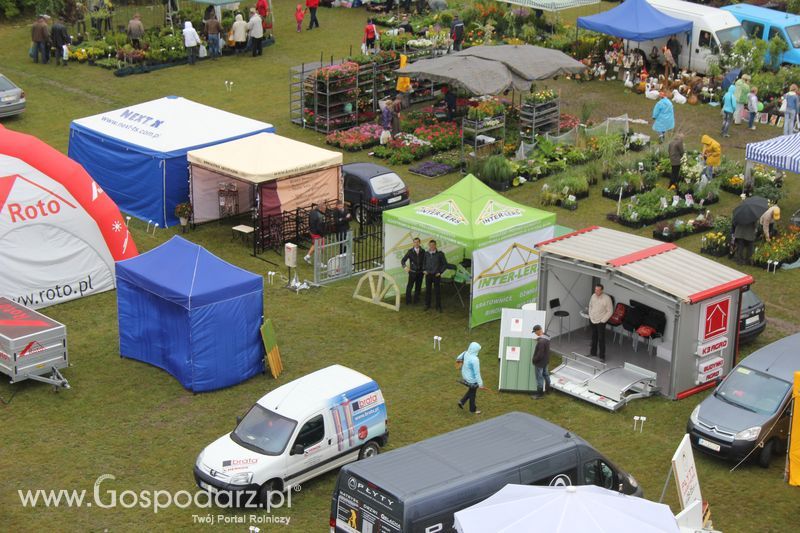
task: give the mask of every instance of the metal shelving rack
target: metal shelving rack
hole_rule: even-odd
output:
[[[505,137],[506,119],[505,114],[477,121],[463,118],[462,123],[461,149],[462,161],[466,161],[468,155],[474,155],[475,158],[482,158],[502,151],[502,145]],[[482,135],[494,138],[492,142],[480,144],[478,138]],[[486,125],[488,122],[493,122],[498,119],[500,124]],[[467,145],[472,149],[472,154],[468,154],[466,150]]]
[[[546,132],[551,132],[558,129],[560,121],[560,97],[554,99],[543,103],[535,104],[527,102],[523,102],[520,112],[520,138],[527,143],[533,143],[535,135]]]

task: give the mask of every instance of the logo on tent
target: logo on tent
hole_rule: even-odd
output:
[[[13,175],[0,178],[0,214],[5,209],[9,216],[11,223],[26,222],[58,214],[62,210],[63,204],[75,209],[75,205],[49,189],[20,175]],[[19,179],[37,188],[51,196],[50,200],[40,197],[37,202],[28,197],[22,202],[16,202],[11,199],[12,192]]]
[[[489,225],[507,218],[517,217],[522,216],[523,211],[520,208],[508,206],[490,199],[483,208],[476,221],[476,224]]]
[[[102,195],[104,191],[102,189],[97,183],[93,181],[92,184],[92,201],[94,201],[98,198],[101,193]]]
[[[448,200],[438,204],[422,206],[416,210],[417,214],[433,217],[454,225],[467,224],[467,220],[466,218],[453,200]]]
[[[476,281],[478,282],[477,289],[506,284],[526,277],[537,272],[539,255],[537,251],[524,245],[515,242],[491,265],[477,276]]]

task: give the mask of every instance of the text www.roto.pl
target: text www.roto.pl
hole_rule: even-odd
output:
[[[15,297],[14,300],[23,305],[40,305],[48,302],[57,301],[63,298],[80,297],[93,290],[91,275],[87,275],[86,277],[74,282],[55,286]]]

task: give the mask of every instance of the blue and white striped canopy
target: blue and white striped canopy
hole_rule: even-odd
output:
[[[792,134],[778,137],[764,141],[746,144],[746,160],[761,163],[777,169],[796,173],[800,173],[800,134]]]
[[[599,4],[601,0],[499,0],[506,3],[534,9],[538,9],[542,11],[555,12],[572,8]]]

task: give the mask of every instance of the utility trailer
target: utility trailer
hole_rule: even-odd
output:
[[[59,370],[69,366],[65,326],[35,311],[4,297],[0,297],[0,372],[9,376],[12,383],[30,379],[53,385],[55,390],[71,388]]]

